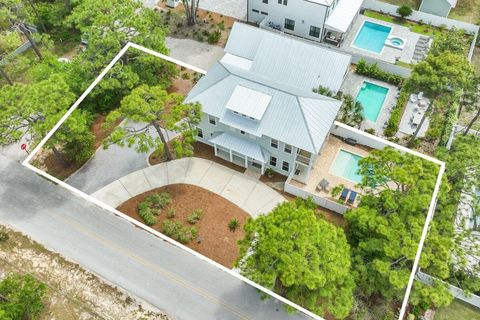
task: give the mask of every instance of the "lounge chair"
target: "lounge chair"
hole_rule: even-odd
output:
[[[352,190],[350,193],[350,194],[347,201],[348,204],[353,205],[355,201],[357,194],[358,193]]]
[[[350,190],[346,188],[345,187],[342,191],[342,192],[339,199],[342,201],[345,201],[347,197],[349,192],[350,192]]]

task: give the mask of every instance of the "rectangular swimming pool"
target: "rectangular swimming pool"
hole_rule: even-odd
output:
[[[389,90],[388,88],[381,86],[365,81],[362,86],[356,98],[356,101],[361,103],[363,107],[363,115],[365,119],[374,122],[376,122],[379,114],[382,108],[388,92]]]
[[[354,41],[353,45],[359,48],[377,53],[381,53],[384,47],[386,39],[387,39],[392,29],[391,27],[375,23],[369,21],[365,21],[357,35]]]
[[[353,153],[340,149],[330,169],[330,173],[357,183],[361,182],[362,176],[357,173],[359,169],[359,161],[362,157]]]

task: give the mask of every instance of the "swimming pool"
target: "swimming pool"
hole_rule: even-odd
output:
[[[347,151],[340,149],[330,169],[330,173],[344,178],[357,183],[362,181],[362,176],[357,173],[359,166],[358,162],[362,157]]]
[[[362,104],[363,108],[363,114],[365,119],[374,122],[376,122],[379,114],[382,108],[387,95],[389,89],[369,82],[365,81],[362,86],[357,96],[356,100]]]
[[[392,29],[391,27],[375,23],[369,21],[365,21],[357,35],[354,41],[353,45],[359,48],[377,53],[381,53],[384,47],[386,41]]]

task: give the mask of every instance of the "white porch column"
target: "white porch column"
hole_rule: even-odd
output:
[[[249,157],[245,156],[245,168],[248,168],[248,158]]]
[[[233,158],[232,151],[233,150],[229,149],[229,156],[230,162],[233,162]]]
[[[214,153],[216,157],[217,155],[217,147],[215,143],[214,144]]]
[[[261,174],[263,175],[265,170],[265,166],[262,162],[261,169]]]

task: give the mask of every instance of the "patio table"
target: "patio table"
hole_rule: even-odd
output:
[[[413,117],[413,119],[412,124],[416,125],[420,124],[421,120],[423,117],[423,113],[421,112],[416,112]]]

